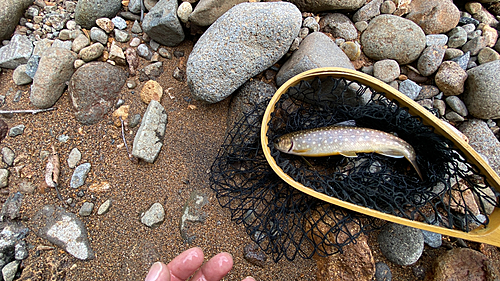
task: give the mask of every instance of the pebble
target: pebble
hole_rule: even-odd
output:
[[[98,42],[104,45],[106,45],[108,41],[108,36],[105,31],[97,27],[93,27],[90,32],[90,39],[95,42]]]
[[[136,20],[135,20],[133,25],[131,29],[132,33],[138,34],[143,32],[141,27],[138,21]]]
[[[142,24],[142,28],[145,33],[154,40],[165,46],[176,46],[182,42],[185,37],[182,26],[177,16],[178,2],[174,0],[165,0],[163,1],[159,1],[144,17]]]
[[[476,31],[476,25],[472,24],[471,22],[470,24],[468,24],[461,26],[466,32],[468,34],[474,31],[475,29]]]
[[[167,113],[161,104],[157,101],[151,100],[144,115],[141,125],[138,130],[134,139],[132,153],[132,155],[149,163],[154,163],[163,145],[163,138],[165,133],[167,121]]]
[[[158,52],[160,56],[165,57],[163,58],[171,59],[172,57],[171,53],[166,49],[164,48],[159,48]]]
[[[155,227],[161,224],[164,220],[165,216],[165,212],[163,206],[159,203],[154,203],[141,217],[141,222],[147,226],[150,227]]]
[[[300,29],[299,33],[298,38],[304,39],[309,33],[309,29],[304,27]]]
[[[480,22],[477,20],[469,16],[462,16],[459,21],[459,23],[464,25],[469,24],[475,24],[473,25],[478,26]]]
[[[105,181],[102,182],[96,183],[94,183],[88,187],[89,192],[98,193],[100,193],[108,191],[111,189],[111,186],[109,182]],[[79,191],[78,195],[79,197],[83,197],[84,195],[83,191],[81,191]],[[80,193],[81,192],[81,195]]]
[[[470,114],[476,118],[487,119],[496,119],[500,118],[500,95],[498,95],[498,89],[500,89],[500,59],[492,62],[486,63],[473,68],[467,71],[468,77],[466,81],[466,87],[464,97],[464,101]]]
[[[179,18],[183,23],[187,23],[189,21],[189,17],[192,12],[193,12],[193,8],[190,2],[182,2],[181,6],[180,4],[177,10],[177,15]]]
[[[8,45],[4,46],[0,48],[0,67],[3,68],[15,69],[17,67],[22,64],[26,64],[28,60],[32,54],[33,50],[33,45],[31,41],[27,36],[16,34],[14,34]]]
[[[353,14],[353,21],[355,22],[364,21],[368,21],[380,14],[380,8],[384,0],[372,0],[372,1],[366,4]]]
[[[258,245],[252,242],[252,243],[247,244],[244,248],[243,252],[243,256],[250,264],[264,268],[267,258],[266,254],[262,251]]]
[[[364,31],[365,31],[368,26],[368,22],[364,21],[359,21],[354,24],[357,30],[362,33]]]
[[[33,79],[39,66],[40,56],[36,55],[32,55],[28,61],[26,65],[26,74]]]
[[[471,51],[470,52],[472,57],[478,54],[480,50],[486,47],[488,42],[487,38],[483,37],[484,36],[480,36],[470,40],[462,46],[462,50],[465,52]]]
[[[488,25],[484,25],[482,29],[482,34],[486,39],[487,41],[486,46],[489,47],[494,47],[498,39],[498,31]]]
[[[103,53],[105,48],[104,47],[101,43],[96,43],[84,48],[79,52],[79,56],[83,61],[88,62],[96,59],[100,57]]]
[[[442,45],[432,45],[424,49],[418,60],[417,67],[421,75],[425,76],[429,76],[437,71],[437,70],[441,64],[445,54],[446,46]]]
[[[71,49],[75,52],[78,53],[84,48],[90,45],[90,41],[88,37],[83,34],[78,35],[73,41]]]
[[[457,113],[453,111],[450,111],[445,114],[445,118],[449,121],[454,123],[459,122],[463,122],[465,120],[462,116]]]
[[[462,69],[458,63],[451,61],[446,61],[441,64],[435,76],[435,81],[436,85],[444,94],[448,96],[453,95],[458,95],[464,92],[464,84],[468,76],[466,72]]]
[[[0,188],[3,188],[8,186],[8,181],[10,173],[9,170],[5,169],[0,169]]]
[[[433,102],[433,108],[437,109],[440,116],[444,116],[445,114],[446,109],[446,105],[444,101],[439,99],[435,99]]]
[[[413,264],[418,261],[418,260],[422,254],[424,247],[424,239],[421,230],[393,223],[389,223],[382,229],[378,236],[378,240],[381,252],[389,260],[399,265],[405,266]]]
[[[122,18],[118,16],[111,19],[111,20],[116,28],[120,30],[123,30],[127,28],[127,24],[126,21]]]
[[[82,155],[80,151],[76,147],[72,149],[68,157],[67,161],[69,168],[73,169],[74,168],[75,168],[78,163],[81,159]]]
[[[393,1],[389,0],[383,2],[380,7],[380,13],[383,14],[391,14],[395,12],[397,8],[395,3]]]
[[[57,138],[59,142],[64,143],[68,141],[69,140],[69,136],[62,134],[63,135],[59,135]]]
[[[130,39],[130,34],[128,32],[120,30],[121,29],[115,29],[114,32],[115,37],[116,41],[123,43],[125,43],[129,41]]]
[[[426,35],[426,46],[431,46],[436,45],[443,46],[447,44],[448,40],[448,36],[447,36],[444,34],[429,34],[431,35]],[[388,0],[387,2],[389,2]]]
[[[26,243],[23,241],[25,240],[20,240],[15,246],[15,253],[14,258],[19,261],[21,261],[27,258],[28,256],[28,251],[26,248]]]
[[[144,81],[150,80],[154,80],[162,74],[164,70],[163,69],[163,63],[161,62],[156,62],[149,65],[148,65],[141,69],[140,74],[139,81],[143,82]]]
[[[423,237],[424,239],[424,243],[428,245],[433,248],[439,248],[442,244],[442,235],[438,233],[430,232],[431,231],[422,230]]]
[[[94,207],[94,203],[89,202],[85,202],[82,206],[79,211],[79,215],[84,217],[89,216],[90,216],[92,212]]]
[[[17,272],[20,262],[21,261],[16,260],[7,264],[2,268],[2,272],[3,280],[8,281],[13,281]]]
[[[134,114],[136,115],[132,115],[131,119],[130,117],[129,126],[130,128],[134,128],[135,127],[140,123],[141,119],[141,115],[139,114]]]
[[[479,51],[477,58],[479,64],[483,64],[497,60],[499,60],[500,58],[500,54],[493,49],[489,47],[485,47]]]
[[[109,199],[107,200],[98,208],[97,215],[102,215],[108,212],[110,207],[111,207],[111,200]]]
[[[304,19],[303,23],[303,27],[305,27],[309,29],[310,31],[315,32],[319,31],[320,26],[319,24],[314,17],[308,17]],[[342,15],[340,14],[330,14],[326,16],[325,19],[325,21],[327,17],[334,15]],[[347,16],[346,18],[348,19]]]
[[[445,98],[446,102],[450,107],[453,110],[460,115],[464,117],[466,117],[468,114],[467,108],[461,99],[457,96],[449,96]]]
[[[157,41],[151,40],[150,40],[149,44],[152,50],[153,49],[155,52],[158,51],[159,45],[160,47],[159,43],[155,42]]]
[[[454,58],[451,58],[451,61],[453,61],[457,63],[463,70],[466,70],[468,66],[470,58],[470,52],[466,52],[466,53],[461,55]]]
[[[20,124],[22,125],[17,125],[13,127],[9,130],[9,136],[11,137],[15,137],[20,135],[24,133],[25,125]]]
[[[448,36],[448,47],[451,48],[458,48],[464,45],[467,41],[467,33],[464,28],[460,27],[455,27],[447,34]]]
[[[409,79],[400,82],[399,85],[399,91],[409,97],[410,99],[415,100],[415,99],[419,94],[422,87],[417,84],[416,83]]]
[[[421,89],[419,94],[415,100],[431,99],[439,94],[439,90],[436,86],[430,85],[421,85],[422,89]]]
[[[356,60],[360,57],[361,53],[361,47],[358,42],[354,42],[348,41],[350,42],[346,42],[340,45],[340,49],[344,52],[351,61],[355,61]]]
[[[25,64],[23,64],[19,66],[14,70],[12,78],[13,80],[16,85],[25,85],[31,83],[33,79],[27,74],[26,73],[27,65]]]
[[[488,266],[488,258],[483,254],[477,251],[467,248],[455,248],[447,252],[436,258],[436,261],[434,265],[434,273],[433,280],[440,281],[455,279],[460,280],[466,280],[472,278],[478,280],[489,280],[484,276],[495,276],[497,274],[492,266]]]
[[[129,79],[129,81],[128,79],[126,83],[127,87],[127,88],[132,89],[133,89],[137,86],[137,82],[133,79]]]
[[[78,59],[76,60],[75,60],[74,64],[74,68],[77,69],[85,64],[85,61],[81,60],[82,59]]]
[[[127,48],[125,52],[126,59],[128,64],[129,64],[129,72],[131,76],[135,76],[136,74],[137,69],[139,65],[139,59],[137,54],[136,49],[132,48]]]
[[[1,150],[2,158],[3,162],[9,166],[12,166],[14,162],[15,157],[15,153],[14,152],[11,148],[7,147],[3,147]]]
[[[375,281],[391,281],[392,279],[392,273],[388,265],[382,262],[378,262],[375,264],[376,268],[375,277]]]
[[[482,31],[480,30],[475,30],[469,33],[467,33],[467,38],[468,40],[472,40],[473,39],[481,36],[482,35]]]
[[[88,260],[94,258],[94,253],[90,246],[90,244],[85,226],[79,218],[74,214],[63,209],[63,208],[50,205],[46,205],[40,211],[39,210],[31,221],[32,225],[32,230],[39,236],[45,239],[63,249],[71,255],[80,260]]]
[[[400,69],[399,65],[396,60],[387,59],[386,60],[382,60],[378,61],[373,64],[373,76],[382,81],[386,83],[389,83],[399,77],[400,73]]]
[[[151,100],[155,100],[161,103],[161,99],[163,94],[163,89],[159,83],[154,80],[150,80],[146,82],[141,90],[140,95],[141,99],[145,104],[149,104]]]
[[[124,53],[121,47],[118,46],[114,40],[109,50],[109,60],[113,61],[114,62],[118,65],[126,65],[126,58]]]
[[[149,48],[146,44],[140,44],[137,48],[137,54],[141,57],[147,60],[151,60],[152,54],[151,50]]]
[[[141,40],[139,38],[135,37],[130,41],[130,46],[132,47],[136,47],[140,45],[141,44]]]
[[[75,169],[72,176],[70,184],[70,187],[75,188],[77,188],[83,185],[91,168],[91,164],[89,163],[84,163],[75,168]]]

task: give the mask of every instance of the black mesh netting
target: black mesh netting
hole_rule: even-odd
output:
[[[287,91],[276,103],[269,124],[267,135],[271,152],[279,167],[296,181],[307,187],[342,200],[393,215],[441,226],[466,231],[488,223],[487,216],[497,204],[496,193],[472,165],[468,163],[458,150],[454,150],[450,141],[434,133],[432,128],[422,124],[419,118],[412,116],[395,102],[385,98],[384,93],[377,93],[365,85],[340,78],[326,77],[301,82]],[[381,221],[332,205],[298,191],[279,178],[270,167],[263,154],[260,141],[260,126],[265,109],[268,104],[268,100],[256,105],[252,111],[246,113],[230,130],[211,169],[211,187],[215,190],[220,204],[230,210],[232,219],[245,225],[247,232],[260,247],[277,261],[283,257],[292,260],[298,255],[309,258],[316,254],[329,255],[342,251],[342,247],[356,240],[358,236],[380,226]],[[333,125],[348,120],[355,120],[356,126],[375,129],[391,133],[406,141],[415,149],[418,164],[423,175],[422,181],[406,159],[391,158],[374,153],[359,153],[358,157],[348,158],[341,156],[317,157],[303,157],[286,154],[274,148],[273,140],[290,132]]]

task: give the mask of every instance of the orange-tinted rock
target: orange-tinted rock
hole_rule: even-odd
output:
[[[142,89],[140,95],[141,99],[145,104],[149,104],[151,100],[155,100],[159,102],[160,102],[163,94],[163,89],[159,83],[153,80],[148,80],[145,84]]]
[[[485,255],[477,251],[467,248],[457,248],[447,252],[438,258],[434,268],[434,281],[468,280],[475,280],[479,281],[486,280],[498,280],[490,278],[498,275],[497,269],[493,268],[492,264]]]
[[[445,33],[457,26],[460,18],[460,11],[451,0],[413,0],[410,5],[410,12],[406,18],[416,23],[424,30],[425,34],[436,34]]]

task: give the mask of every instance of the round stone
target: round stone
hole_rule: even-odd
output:
[[[387,59],[375,62],[373,66],[373,76],[377,78],[386,83],[390,83],[390,82],[395,80],[400,74],[400,69],[399,65],[395,60]]]
[[[393,223],[388,223],[381,231],[378,237],[378,240],[381,251],[387,259],[399,265],[405,266],[413,264],[418,261],[418,260],[422,254],[424,247],[424,240],[421,230]]]
[[[371,20],[367,28],[361,35],[361,42],[365,54],[369,57],[376,60],[391,59],[397,60],[399,64],[407,64],[416,60],[424,49],[426,45],[426,39],[425,34],[419,26],[412,21],[393,15],[380,15]]]

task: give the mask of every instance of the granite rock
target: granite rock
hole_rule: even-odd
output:
[[[23,35],[15,34],[10,41],[9,44],[0,48],[0,67],[3,68],[15,69],[22,64],[26,64],[31,56],[33,51],[33,45],[31,41],[27,36]]]
[[[358,9],[363,6],[366,2],[366,0],[344,0],[340,1],[322,0],[290,0],[290,2],[296,5],[301,11],[314,12],[318,12],[334,10],[346,10],[353,11]]]
[[[452,0],[412,0],[410,6],[410,13],[405,17],[408,19],[418,24],[426,34],[436,34],[445,33],[457,26],[460,18],[460,11],[455,5]]]
[[[176,46],[184,40],[185,36],[181,25],[177,15],[178,4],[176,0],[160,0],[146,15],[142,24],[143,31],[153,39],[159,43],[166,46]]]
[[[134,139],[133,146],[132,155],[149,163],[154,163],[160,151],[163,144],[163,138],[165,133],[167,122],[167,113],[161,104],[155,100],[151,100],[147,108],[140,126]]]
[[[208,26],[215,22],[217,19],[234,6],[244,2],[249,2],[246,0],[200,0],[193,11],[189,16],[189,21],[199,26]]]
[[[75,22],[84,28],[89,29],[96,25],[96,20],[99,18],[111,18],[115,17],[120,10],[122,5],[121,0],[79,0],[76,6],[75,13]]]
[[[464,101],[471,115],[477,118],[484,119],[496,119],[500,118],[500,95],[498,94],[500,90],[500,59],[492,62],[486,63],[468,70],[467,72],[468,76],[465,85]]]
[[[441,64],[435,76],[435,81],[436,85],[444,94],[448,96],[453,95],[458,95],[464,92],[464,84],[468,76],[466,72],[461,68],[459,64],[453,61],[446,61]]]

